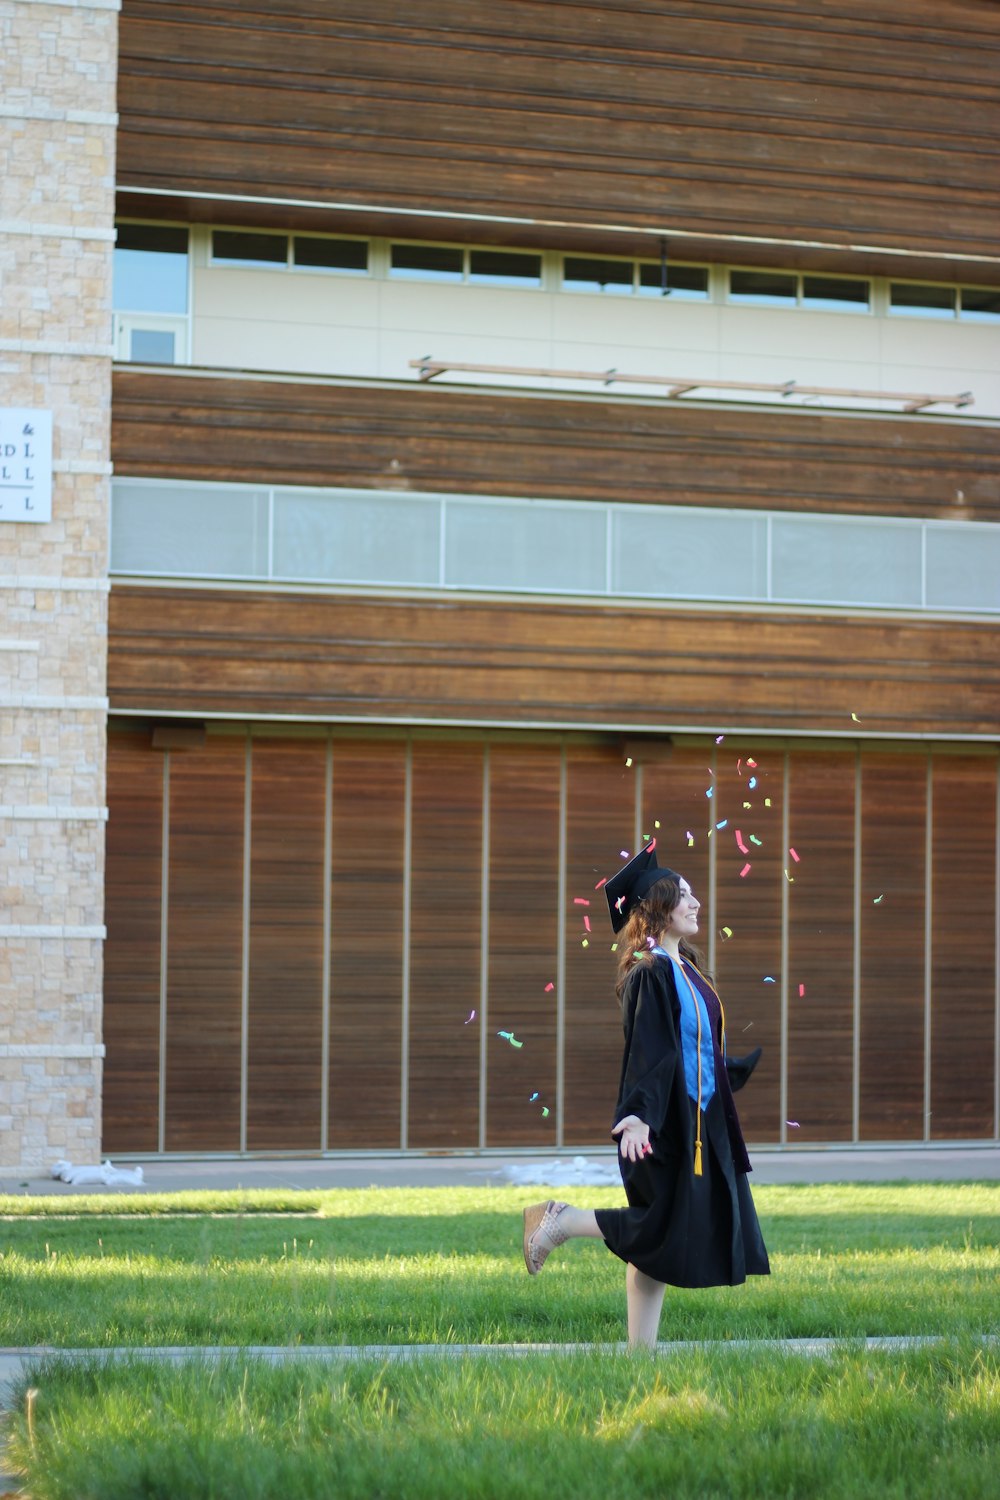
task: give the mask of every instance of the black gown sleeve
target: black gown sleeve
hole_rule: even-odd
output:
[[[634,1114],[658,1134],[663,1128],[678,1069],[678,1040],[670,987],[660,963],[640,962],[628,977],[623,997],[624,1007],[625,1047],[615,1124],[626,1115]]]

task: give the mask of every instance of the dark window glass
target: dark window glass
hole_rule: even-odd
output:
[[[769,305],[795,303],[797,295],[797,276],[792,273],[761,271],[731,270],[730,275],[730,297],[732,301],[743,301]]]
[[[122,223],[117,225],[116,249],[186,255],[188,250],[188,230],[184,227]]]
[[[676,265],[669,263],[666,268],[667,294],[704,299],[708,297],[709,272],[707,267]],[[648,295],[663,295],[662,268],[658,262],[641,262],[639,266],[640,291]]]
[[[890,283],[890,311],[919,316],[937,316],[953,314],[956,300],[956,288],[927,284],[905,283]]]
[[[368,242],[363,240],[317,238],[313,237],[294,237],[293,242],[294,261],[297,266],[363,272],[368,271]]]
[[[523,286],[527,283],[536,286],[541,285],[541,255],[474,249],[470,251],[469,281],[488,284]]]
[[[214,230],[212,234],[212,254],[215,261],[252,262],[287,265],[287,237],[283,235],[237,231]]]
[[[838,308],[845,305],[867,307],[869,303],[869,283],[862,280],[805,275],[803,279],[802,305],[818,308]]]
[[[961,315],[966,318],[993,321],[1000,319],[1000,289],[961,287],[960,292]]]
[[[409,278],[457,281],[462,280],[464,271],[464,251],[460,248],[428,245],[392,244],[390,275]]]
[[[565,257],[563,267],[563,284],[567,289],[617,293],[631,293],[633,285],[633,262],[579,257]]]

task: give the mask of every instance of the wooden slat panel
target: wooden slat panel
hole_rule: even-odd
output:
[[[789,892],[788,975],[788,1116],[799,1125],[787,1129],[790,1144],[851,1140],[853,1127],[853,1063],[854,835],[856,763],[854,753],[810,753],[806,750],[790,754],[790,845],[801,856],[798,866],[788,857],[785,863],[796,882]],[[799,996],[799,984],[805,985],[805,996]]]
[[[981,520],[1000,518],[1000,435],[995,428],[887,417],[825,416],[805,411],[729,410],[559,397],[536,399],[433,388],[380,389],[121,369],[114,373],[112,447],[116,474],[263,483],[622,501],[627,502]]]
[[[670,223],[705,232],[896,244],[911,248],[993,253],[997,221],[981,165],[998,131],[992,80],[1000,47],[1000,24],[987,6],[942,8],[925,0],[884,0],[875,8],[815,1],[784,11],[712,0],[661,9],[632,5],[595,9],[579,3],[429,4],[404,17],[390,0],[308,6],[287,1],[265,15],[224,0],[201,6],[150,0],[126,0],[121,20],[119,177],[124,183],[162,188],[518,215],[532,218]]]
[[[247,1103],[247,1147],[251,1150],[319,1150],[324,1144],[321,1137],[325,776],[325,743],[254,740],[252,746],[250,862],[249,1013]]]
[[[366,719],[665,729],[677,726],[712,730],[721,722],[792,733],[805,729],[852,733],[856,711],[865,735],[995,734],[1000,675],[1000,624],[799,614],[766,615],[737,609],[713,611],[473,600],[451,601],[115,586],[110,601],[109,688],[113,708],[137,711]]]
[[[330,1149],[399,1148],[401,1140],[401,1089],[406,747],[404,743],[344,740],[334,741],[332,801],[331,960],[329,1130]]]
[[[931,1136],[937,1139],[986,1138],[994,1135],[994,1071],[996,1012],[996,901],[997,767],[995,759],[937,756],[933,761],[932,926],[932,956]]]
[[[107,938],[104,954],[104,992],[103,1025],[106,1056],[104,1066],[102,1151],[107,1152],[150,1152],[158,1150],[162,810],[164,755],[151,749],[149,733],[111,733],[109,737],[107,774],[109,819],[107,829],[105,899]]]
[[[924,947],[927,762],[924,757],[866,755],[862,755],[861,1027],[860,1134],[862,1140],[922,1139],[924,1130]]]
[[[556,984],[560,922],[558,896],[560,757],[559,748],[497,743],[489,747],[490,815],[489,954],[489,991],[487,1069],[487,1145],[492,1146],[538,1145],[556,1140],[556,1045],[557,989],[546,992],[546,984]],[[524,1047],[517,1049],[495,1035],[498,1030],[511,1031]]]
[[[465,1025],[471,1009],[479,1010],[481,951],[483,752],[482,745],[416,742],[413,746],[412,797],[412,866],[410,955],[409,1102],[408,1144],[415,1148],[476,1147],[479,1139],[479,1022]],[[493,1037],[496,1047],[508,1045]]]
[[[166,1150],[171,1151],[233,1151],[240,1147],[241,1028],[245,750],[242,738],[210,740],[204,749],[171,753],[170,774],[169,914],[166,1061]]]
[[[611,877],[623,863],[620,851],[634,852],[635,780],[617,746],[600,747],[570,742],[567,747],[566,906],[563,919],[566,955],[564,1139],[567,1145],[611,1144],[610,1130],[618,1085],[622,1045],[621,1013],[615,994],[617,955],[609,952],[613,939],[603,892],[593,890],[599,879]],[[590,900],[591,934],[586,934],[582,918],[587,909],[574,905],[576,896]]]
[[[737,1056],[760,1045],[764,1054],[750,1084],[740,1094],[737,1107],[747,1141],[774,1142],[780,1134],[780,989],[782,888],[786,858],[782,846],[783,756],[729,735],[717,753],[716,776],[704,786],[714,785],[714,797],[704,800],[706,821],[712,829],[716,862],[716,900],[712,921],[717,940],[716,979],[726,1010],[728,1046]],[[742,854],[736,841],[737,830],[750,853]],[[761,840],[760,848],[750,842],[751,833]],[[765,984],[768,974],[780,982]],[[740,873],[748,863],[751,869],[745,877]],[[720,830],[716,825],[725,819],[727,826]]]

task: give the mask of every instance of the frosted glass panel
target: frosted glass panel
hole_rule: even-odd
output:
[[[927,527],[927,606],[933,608],[942,608],[1000,610],[1000,525],[972,524],[965,526]]]
[[[316,493],[277,491],[274,503],[274,577],[339,582],[437,584],[439,580],[439,502],[402,496],[375,495],[365,492]]]
[[[457,586],[579,592],[603,592],[605,585],[606,517],[604,507],[516,502],[477,504],[447,503],[445,582]]]
[[[804,519],[776,516],[772,520],[772,599],[823,603],[866,603],[887,606],[919,606],[921,602],[921,531],[919,525]]]
[[[613,520],[612,589],[619,593],[672,597],[766,599],[766,522],[763,518],[723,511],[715,512],[677,507],[647,507],[616,510]]]
[[[112,569],[119,572],[180,574],[185,576],[240,577],[266,577],[267,568],[267,491],[217,489],[181,484],[162,486],[115,481],[112,499]]]

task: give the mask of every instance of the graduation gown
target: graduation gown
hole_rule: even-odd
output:
[[[609,1250],[657,1281],[685,1288],[742,1283],[749,1274],[769,1274],[769,1262],[745,1174],[751,1171],[722,1052],[722,1012],[716,995],[691,965],[686,971],[705,1001],[712,1033],[716,1086],[702,1122],[702,1176],[694,1174],[697,1105],[688,1092],[680,1040],[680,1001],[670,959],[655,956],[638,962],[629,975],[622,995],[625,1044],[615,1122],[632,1113],[649,1125],[652,1153],[633,1163],[619,1155],[619,1164],[629,1208],[597,1211],[596,1220]]]

